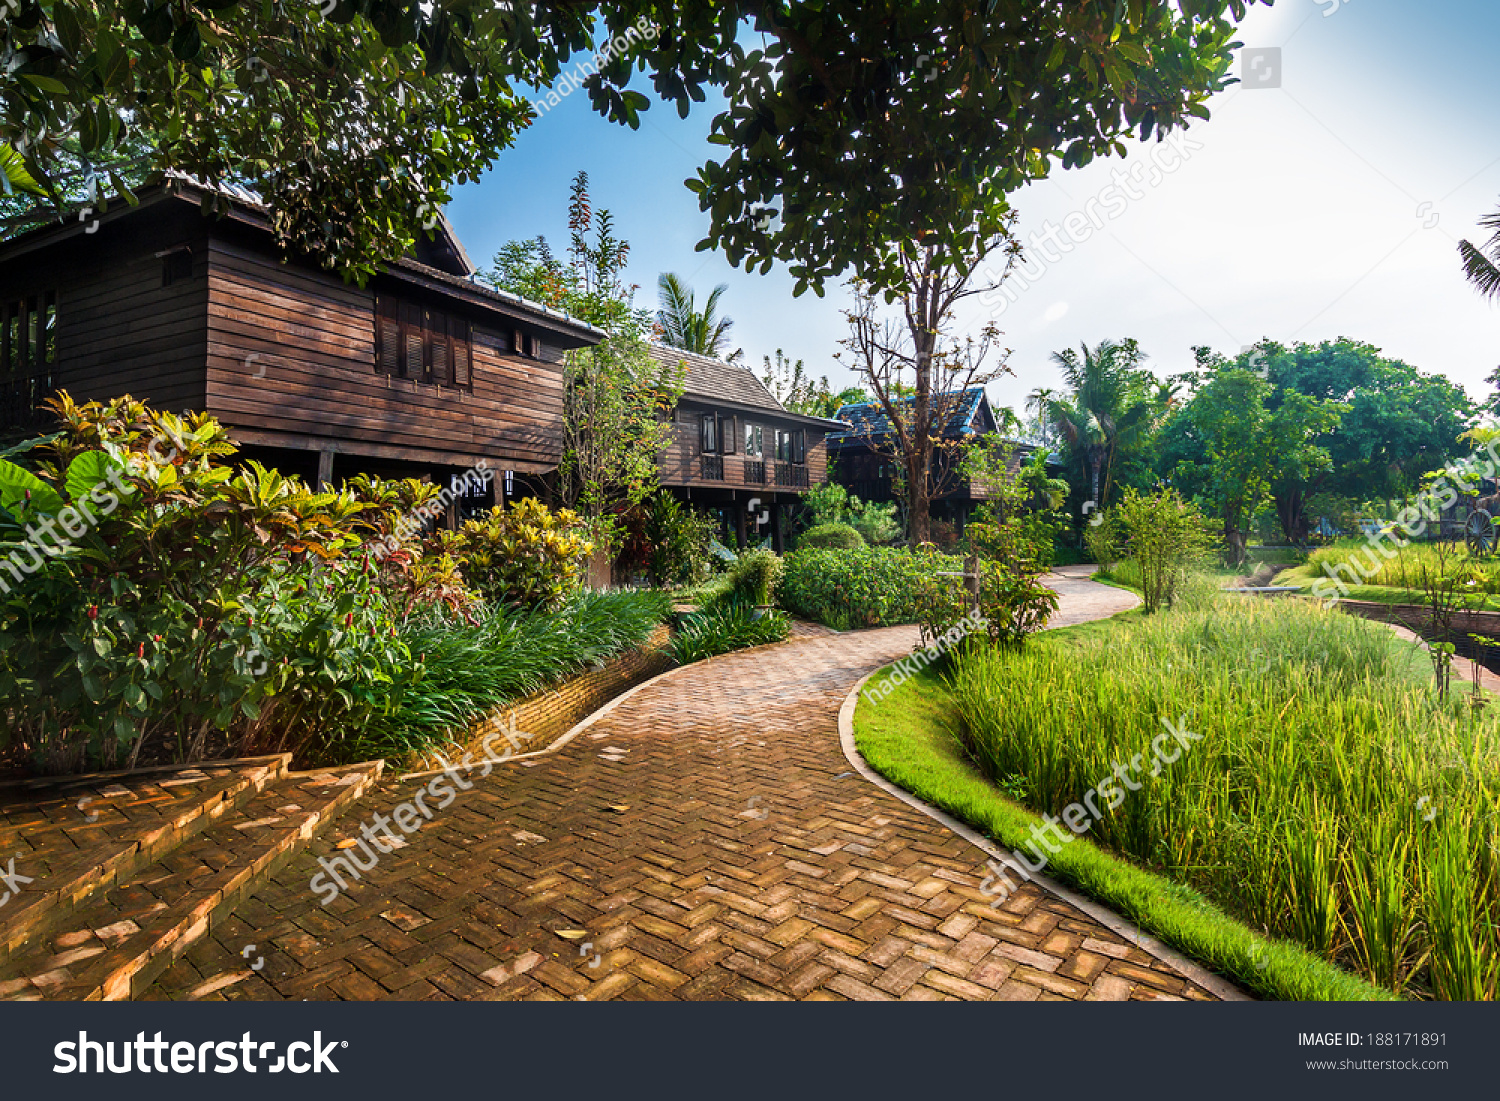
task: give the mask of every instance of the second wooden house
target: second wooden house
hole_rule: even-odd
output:
[[[673,412],[674,437],[661,461],[661,485],[693,508],[713,513],[720,521],[720,534],[727,544],[740,547],[766,542],[780,554],[789,544],[791,511],[808,489],[827,480],[828,458],[827,436],[846,427],[842,422],[788,411],[747,367],[662,345],[651,345],[651,355],[660,363],[683,372],[683,392]]]

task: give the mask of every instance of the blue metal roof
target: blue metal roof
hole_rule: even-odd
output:
[[[826,439],[830,449],[866,445],[873,440],[880,440],[893,434],[890,421],[879,404],[871,402],[841,406],[834,417],[849,424],[849,430],[829,434]],[[954,439],[976,434],[975,420],[980,409],[985,403],[985,390],[981,387],[973,387],[961,392],[953,391],[934,394],[931,400],[952,402],[942,433],[944,439]],[[908,407],[914,404],[915,398],[907,398],[902,404]]]

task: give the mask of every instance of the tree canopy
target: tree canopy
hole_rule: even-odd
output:
[[[282,243],[358,277],[403,253],[458,184],[475,179],[536,115],[527,91],[552,86],[574,61],[594,109],[631,127],[650,103],[640,84],[684,115],[714,87],[728,100],[713,122],[711,140],[727,151],[688,182],[713,222],[700,248],[718,248],[746,269],[786,262],[800,291],[850,273],[879,290],[898,288],[902,272],[893,244],[914,238],[956,263],[1002,223],[1008,193],[1052,170],[1123,152],[1127,135],[1160,136],[1207,112],[1205,101],[1228,83],[1235,22],[1255,0],[989,0],[981,5],[955,0],[709,0],[474,4],[473,0],[343,0],[293,4],[259,0],[5,0],[12,16],[0,26],[0,143],[19,152],[31,177],[59,204],[66,191],[61,143],[75,139],[85,175],[101,172],[116,193],[127,189],[117,153],[133,135],[149,138],[148,167],[249,186],[266,198]]]

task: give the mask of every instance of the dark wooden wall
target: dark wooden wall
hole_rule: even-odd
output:
[[[430,304],[470,318],[473,325],[473,392],[378,374],[374,364],[374,307],[376,290],[390,288],[410,300],[421,300],[420,294],[389,280],[362,289],[316,270],[285,265],[233,235],[215,233],[208,245],[207,327],[207,401],[209,410],[229,424],[321,439],[364,443],[398,451],[453,453],[499,461],[520,471],[554,468],[561,455],[563,381],[560,352],[546,347],[541,360],[518,357],[511,351],[512,337],[482,313],[442,299]]]
[[[52,378],[78,400],[105,400],[128,393],[165,410],[202,409],[205,401],[204,359],[207,337],[208,280],[204,263],[206,234],[195,210],[178,210],[163,203],[147,217],[100,224],[98,230],[13,259],[0,266],[0,299],[7,300],[48,290],[57,292],[56,362]],[[163,287],[159,252],[179,245],[190,245],[195,259],[190,277]]]
[[[700,415],[710,409],[705,406],[679,406],[671,443],[662,456],[660,474],[662,485],[735,488],[746,486],[791,492],[802,492],[789,487],[776,485],[774,475],[773,431],[778,427],[786,430],[799,429],[805,431],[806,457],[809,485],[816,485],[826,480],[828,456],[824,430],[813,424],[778,419],[771,412],[764,415],[736,411],[736,434],[734,454],[723,456],[724,480],[703,479],[699,433]],[[743,427],[746,422],[766,428],[763,446],[767,468],[767,483],[748,483],[744,481]]]

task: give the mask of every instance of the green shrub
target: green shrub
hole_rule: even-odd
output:
[[[809,529],[798,538],[797,545],[798,549],[855,549],[866,545],[865,540],[855,528],[846,523],[824,523]]]
[[[1493,999],[1500,994],[1500,859],[1495,856],[1500,815],[1500,718],[1491,707],[1477,713],[1457,694],[1435,701],[1417,658],[1383,627],[1308,604],[1219,597],[1211,607],[1116,621],[1059,644],[1044,635],[1023,651],[960,653],[952,683],[972,756],[991,779],[1021,776],[1028,806],[1055,815],[1095,791],[1100,811],[1087,836],[1205,894],[1253,927],[1290,939],[1390,990],[1446,999]],[[1105,784],[1132,760],[1136,787]]]
[[[457,741],[487,712],[532,694],[571,675],[645,643],[670,610],[670,598],[660,592],[577,593],[552,612],[541,612],[494,605],[468,621],[435,611],[413,621],[402,632],[403,641],[418,661],[418,676],[387,695],[384,709],[366,722],[331,724],[308,750],[308,759],[321,764],[415,756]]]
[[[1206,519],[1195,505],[1182,499],[1174,488],[1147,495],[1128,487],[1120,502],[1113,508],[1105,526],[1117,524],[1125,553],[1139,570],[1141,591],[1145,612],[1150,615],[1169,603],[1186,578],[1189,568],[1205,556],[1213,544]]]
[[[783,613],[772,609],[759,617],[752,606],[737,600],[729,600],[712,609],[691,614],[685,618],[671,645],[671,653],[678,664],[686,664],[735,650],[782,641],[790,634],[789,618]]]
[[[455,532],[439,532],[440,546],[456,560],[467,583],[488,601],[528,608],[553,608],[579,588],[593,546],[580,531],[577,516],[568,510],[554,512],[539,500],[527,498],[506,509],[496,507],[480,518],[467,521]]]
[[[666,490],[660,490],[643,504],[625,509],[617,526],[624,538],[618,564],[633,570],[646,570],[655,586],[693,586],[708,577],[715,561],[717,523],[711,516],[684,505]]]
[[[749,604],[765,606],[775,603],[780,582],[783,572],[783,560],[769,550],[758,548],[743,552],[728,572],[730,590],[737,599]]]
[[[410,655],[398,634],[403,608],[381,597],[381,577],[408,574],[421,559],[420,549],[405,549],[385,563],[360,550],[385,505],[361,500],[355,490],[323,494],[252,462],[238,472],[222,462],[237,449],[218,422],[201,413],[175,417],[130,398],[78,406],[64,393],[48,405],[59,419],[59,432],[11,451],[31,466],[0,462],[0,583],[0,748],[44,771],[130,766],[142,761],[185,760],[261,748],[296,748],[309,733],[335,721],[358,721],[379,711],[392,685],[411,675]],[[51,528],[50,544],[32,536]]]
[[[809,530],[832,524],[845,524],[855,529],[866,544],[875,545],[890,543],[900,538],[902,529],[897,519],[897,506],[894,502],[879,504],[862,500],[858,497],[848,494],[844,487],[835,482],[826,482],[812,487],[803,498],[802,503]],[[798,546],[804,545],[799,539]]]
[[[821,622],[842,630],[916,622],[919,613],[917,584],[922,569],[917,556],[904,549],[867,548],[852,550],[808,549],[795,551],[786,556],[779,603],[796,616]],[[949,560],[959,563],[952,568],[962,570],[961,560]]]
[[[1036,567],[977,559],[975,565],[980,575],[977,614],[973,594],[961,583],[964,579],[946,576],[947,569],[929,568],[920,575],[916,587],[922,646],[931,647],[942,641],[945,652],[964,649],[977,642],[1015,646],[1043,627],[1058,605],[1058,594],[1038,581]]]

